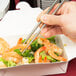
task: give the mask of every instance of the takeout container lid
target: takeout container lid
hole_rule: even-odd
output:
[[[56,41],[60,47],[64,49],[65,55],[66,58],[67,56],[68,60],[67,62],[54,63],[46,64],[28,64],[14,67],[2,69],[0,69],[0,75],[6,74],[4,75],[7,76],[22,76],[20,75],[24,76],[26,75],[27,76],[31,76],[29,75],[34,76],[45,75],[50,74],[50,75],[54,74],[65,73],[67,69],[68,63],[68,61],[76,57],[76,50],[75,52],[76,48],[76,43],[73,42],[63,35],[60,35],[56,36]],[[36,18],[38,15],[42,10],[39,8],[28,8],[27,13],[26,10],[25,10],[9,11],[1,22],[0,25],[0,32],[2,32],[0,35],[2,38],[3,38],[12,46],[16,45],[17,40],[21,37],[26,37],[24,36],[19,34],[24,34],[26,35],[31,32],[31,30],[35,25],[37,22],[35,22],[36,20]],[[28,16],[26,15],[30,14],[32,13],[32,15]],[[4,29],[5,31],[3,31],[3,27],[5,27],[5,29]],[[6,23],[6,27],[5,25]],[[27,27],[26,25],[27,23]],[[9,26],[9,30],[8,28]],[[65,45],[67,46],[64,46]]]

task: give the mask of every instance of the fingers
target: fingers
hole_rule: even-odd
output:
[[[41,31],[41,34],[45,34],[49,29],[50,31],[52,27],[49,27],[48,26],[44,27]]]
[[[49,7],[47,8],[38,15],[37,19],[38,23],[40,21],[40,17],[48,11]]]
[[[38,23],[40,21],[40,17],[46,13],[50,7],[47,8],[38,15],[37,19]],[[50,14],[52,14],[56,8],[57,8],[60,3],[58,3],[58,5],[57,3],[49,13]],[[60,13],[60,9],[59,12],[58,10],[56,14],[59,15]]]
[[[61,3],[57,3],[59,4],[56,4],[50,12],[49,14],[52,14],[59,5]],[[60,15],[60,8],[56,13],[56,15]]]
[[[40,20],[44,23],[48,25],[57,25],[61,26],[62,24],[61,18],[62,16],[50,15],[46,14],[42,16],[41,16]]]
[[[41,32],[42,35],[46,38],[59,34],[62,34],[62,31],[60,27],[45,27]]]

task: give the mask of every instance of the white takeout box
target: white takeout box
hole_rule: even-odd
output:
[[[66,62],[65,62],[50,63],[49,65],[49,63],[45,64],[28,64],[14,67],[8,68],[0,69],[0,76],[31,76],[29,75],[34,76],[46,75],[50,74],[48,75],[57,74],[66,73],[68,64],[68,62],[72,59],[76,57],[76,43],[73,42],[63,35],[59,35],[61,36],[56,36],[56,41],[57,45],[61,47],[61,49],[62,47],[64,51],[63,56],[69,60]],[[41,12],[41,9],[39,8],[29,8],[26,12],[26,9],[22,10],[13,11],[9,11],[4,18],[0,23],[0,37],[4,38],[11,46],[11,47],[15,45],[16,45],[17,40],[21,37],[24,37],[25,39],[25,36],[19,34],[25,34],[25,35],[29,33],[36,23],[37,23],[36,20],[37,15]],[[64,46],[65,45],[67,46]]]

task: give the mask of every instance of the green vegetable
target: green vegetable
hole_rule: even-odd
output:
[[[20,49],[15,49],[14,51],[20,55],[26,58],[28,58],[29,62],[28,60],[29,63],[33,61],[32,60],[34,59],[34,56],[31,52],[31,50],[26,50],[22,55],[22,52],[20,52]]]
[[[35,52],[36,50],[43,46],[44,45],[42,45],[38,43],[38,39],[36,40],[33,42],[32,42],[31,46],[31,50]]]
[[[41,54],[39,55],[46,55],[45,51],[43,51],[39,53]]]
[[[2,61],[7,67],[8,65],[8,61],[7,61],[2,58],[0,58],[1,63]]]
[[[27,57],[29,61],[28,60],[29,63],[33,61],[32,60],[35,58],[32,56],[31,57]]]
[[[43,61],[46,55],[45,51],[42,51],[40,54],[40,55],[42,58]]]
[[[21,55],[24,57],[29,57],[33,56],[33,53],[32,55],[31,50],[27,50]]]
[[[8,61],[8,67],[12,67],[17,65],[12,61]]]
[[[29,61],[29,63],[33,61],[32,60],[34,59],[34,56],[31,52],[31,50],[26,50],[22,55],[22,52],[20,52],[20,49],[15,49],[14,51],[20,55],[24,57],[27,57]]]
[[[12,67],[17,65],[12,61],[7,61],[2,58],[0,58],[0,62],[1,61],[8,67]]]
[[[48,54],[47,57],[46,55],[47,59],[53,61],[51,62],[55,62],[57,61],[50,56]]]
[[[15,52],[22,56],[22,52],[21,54],[20,49],[15,49],[14,52]]]
[[[56,62],[60,62],[60,60],[56,60]]]
[[[0,57],[0,61],[3,61],[2,57]]]
[[[54,52],[58,57],[59,55],[59,54],[55,52]]]
[[[47,56],[46,55],[42,55],[42,60],[45,60],[43,59]]]
[[[33,58],[34,60],[34,56],[31,52],[31,50],[26,50],[23,54],[23,56],[28,58],[29,62],[28,60],[29,63],[32,62]]]
[[[40,56],[41,54],[43,61],[46,56],[48,58],[46,59],[53,61],[51,62],[56,62],[56,60],[51,57],[52,56],[46,55],[45,51],[42,51],[40,54]]]
[[[22,55],[22,52],[20,52],[20,49],[15,49],[14,51],[20,55],[20,56],[27,57],[33,56],[33,53],[32,55],[31,50],[26,50]]]
[[[46,38],[52,43],[56,44],[55,39],[56,36],[53,36],[49,38]]]
[[[26,39],[24,39],[20,42],[24,43]]]

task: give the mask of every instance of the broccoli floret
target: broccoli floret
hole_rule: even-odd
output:
[[[33,42],[32,42],[31,46],[31,50],[35,52],[36,50],[43,46],[43,45],[38,43],[38,39],[36,40]]]

